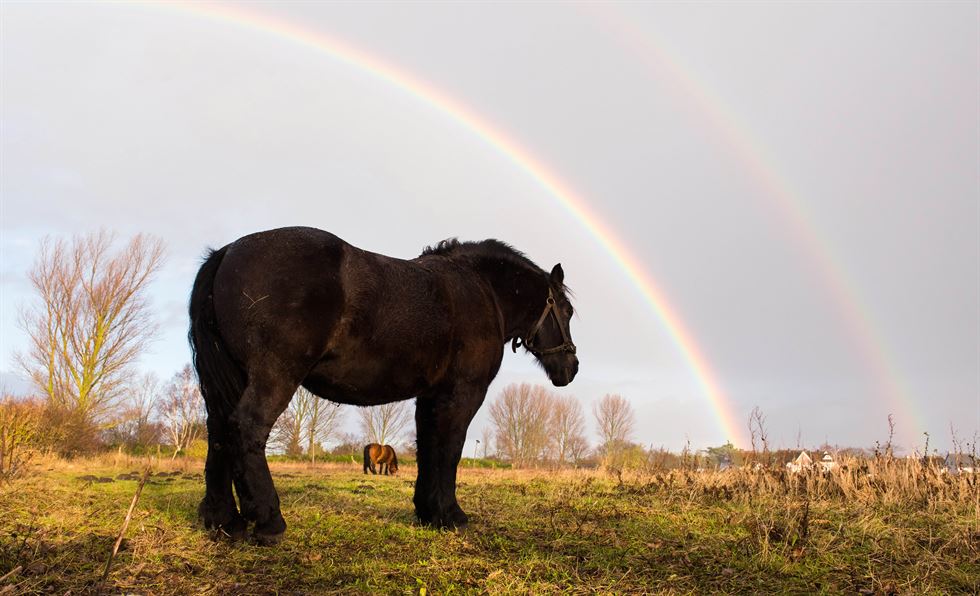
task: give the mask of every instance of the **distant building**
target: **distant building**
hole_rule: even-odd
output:
[[[813,462],[810,456],[805,451],[801,451],[799,455],[792,461],[785,464],[790,472],[797,473],[808,470],[813,467]]]
[[[837,463],[830,454],[829,452],[824,452],[822,459],[819,463],[820,467],[823,472],[830,472],[835,470],[839,467]]]
[[[955,475],[966,473],[970,474],[978,472],[978,463],[974,456],[967,454],[961,454],[949,453],[944,460],[944,471],[950,474]]]

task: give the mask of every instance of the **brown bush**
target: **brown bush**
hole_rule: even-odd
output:
[[[63,458],[70,459],[81,456],[94,455],[105,447],[101,434],[100,428],[92,421],[77,411],[73,411],[51,405],[42,408],[42,423],[46,433],[41,439],[41,445],[50,448]]]
[[[0,401],[0,479],[10,479],[24,472],[29,461],[43,447],[44,413],[44,405],[38,400],[20,400],[5,395]]]

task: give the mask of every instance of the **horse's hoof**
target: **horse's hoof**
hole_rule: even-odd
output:
[[[247,523],[237,510],[230,512],[223,509],[221,510],[208,506],[203,500],[198,509],[198,514],[201,521],[206,529],[215,532],[216,537],[225,536],[235,540],[243,539],[247,533]]]
[[[217,528],[218,538],[223,537],[228,539],[233,542],[237,542],[245,540],[247,537],[247,523],[243,518],[239,518]]]
[[[441,529],[457,529],[462,528],[468,525],[468,517],[460,508],[456,510],[434,515],[427,519],[419,515],[419,520],[421,524]]]
[[[469,523],[467,515],[461,511],[457,513],[455,512],[445,517],[440,527],[447,529],[460,529],[466,527]]]
[[[281,542],[284,536],[286,529],[286,522],[280,517],[276,519],[273,519],[261,524],[257,524],[253,530],[252,537],[253,541],[258,545],[263,546],[272,546]]]
[[[285,532],[281,532],[277,534],[264,534],[256,532],[253,532],[252,539],[257,546],[274,546],[282,542]]]

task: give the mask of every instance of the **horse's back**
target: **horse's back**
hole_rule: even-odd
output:
[[[466,368],[486,364],[485,350],[501,352],[495,335],[500,333],[495,305],[478,280],[444,258],[402,260],[360,249],[321,229],[293,227],[250,234],[228,245],[215,277],[213,293],[216,319],[230,354],[250,373],[256,367],[281,369],[267,374],[290,378],[320,396],[342,404],[373,405],[415,397],[443,382],[455,358],[476,359],[461,363]],[[481,349],[487,336],[495,339]],[[495,368],[485,375],[491,378]]]
[[[370,443],[364,447],[365,458],[369,458],[372,462],[376,462],[382,452],[382,446],[376,443]]]
[[[395,453],[393,448],[389,445],[384,445],[380,456],[381,460],[387,463],[392,462],[395,458]]]

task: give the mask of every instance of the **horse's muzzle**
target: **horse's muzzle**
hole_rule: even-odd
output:
[[[563,387],[569,385],[573,380],[578,372],[579,364],[578,359],[574,358],[570,366],[566,367],[563,367],[553,375],[548,375],[554,386],[559,387]]]

